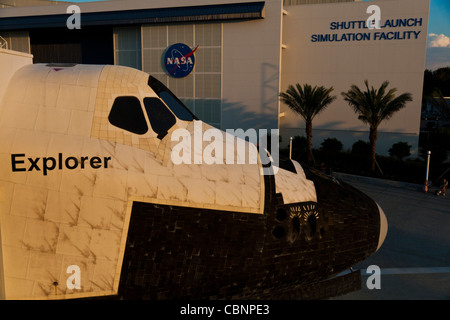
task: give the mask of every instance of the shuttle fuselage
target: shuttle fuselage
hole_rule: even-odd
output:
[[[100,297],[167,299],[172,298],[268,298],[331,278],[374,253],[383,242],[387,228],[385,216],[375,202],[354,188],[288,159],[273,167],[273,174],[263,174],[265,165],[259,157],[255,163],[216,161],[209,163],[173,163],[172,156],[180,141],[171,138],[176,130],[203,135],[212,127],[198,119],[159,81],[143,72],[126,67],[83,65],[61,66],[38,64],[20,68],[11,79],[0,106],[0,295],[5,299],[56,299]],[[238,145],[239,137],[220,140],[225,151],[228,144]],[[258,154],[258,147],[245,141],[246,152]],[[202,139],[202,151],[212,140]],[[192,145],[192,158],[198,155]]]

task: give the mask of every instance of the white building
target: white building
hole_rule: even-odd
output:
[[[276,0],[254,1],[223,0],[218,3],[208,0],[193,0],[188,2],[180,0],[127,0],[79,4],[81,29],[68,29],[67,20],[77,18],[66,11],[69,4],[61,3],[49,6],[6,7],[0,10],[0,35],[7,40],[10,49],[33,54],[35,62],[117,64],[135,67],[151,74],[167,85],[200,119],[222,129],[253,128],[279,129],[285,144],[291,136],[304,135],[304,121],[279,102],[279,93],[286,90],[289,84],[304,83],[333,87],[337,100],[313,120],[313,144],[317,148],[325,138],[336,137],[348,148],[359,139],[368,140],[368,127],[360,121],[340,95],[353,84],[362,87],[366,78],[372,86],[378,87],[386,80],[401,93],[410,92],[414,99],[391,119],[380,126],[377,152],[384,155],[395,142],[405,141],[412,145],[412,151],[417,153],[420,127],[420,116],[428,21],[429,1],[419,0],[392,0],[365,2]],[[168,48],[175,43],[182,43],[194,50],[195,66],[189,74],[182,78],[174,78],[161,61]],[[369,5],[377,5],[381,11],[381,29],[368,30],[364,24],[372,14],[366,12]]]

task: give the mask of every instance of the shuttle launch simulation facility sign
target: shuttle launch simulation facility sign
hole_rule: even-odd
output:
[[[373,32],[369,32],[366,22],[362,20],[358,21],[334,21],[330,23],[329,28],[332,31],[343,31],[343,33],[334,33],[312,34],[311,37],[311,42],[337,42],[360,41],[395,40],[414,40],[418,38],[422,30],[416,30],[412,29],[422,27],[423,21],[421,17],[417,18],[389,19],[382,22],[379,29],[378,28]],[[392,31],[388,31],[388,29],[393,29]]]
[[[198,47],[198,45],[195,49],[191,49],[188,45],[181,43],[175,43],[177,44],[170,45],[164,52],[162,56],[163,60],[163,70],[170,76],[176,78],[183,78],[189,75],[192,71],[194,67],[195,63],[195,58],[194,53]]]
[[[315,123],[313,131],[313,145],[319,145],[327,137],[336,137],[348,148],[363,136],[369,137],[369,127],[358,118],[340,93],[348,91],[353,84],[363,89],[365,79],[376,88],[386,81],[400,93],[409,92],[414,99],[387,121],[383,122],[378,132],[377,153],[386,154],[394,142],[405,141],[412,146],[411,153],[417,155],[420,126],[421,100],[423,88],[423,73],[425,69],[429,7],[429,1],[419,0],[397,0],[393,1],[348,2],[325,5],[290,6],[287,14],[283,19],[283,42],[288,49],[283,55],[281,87],[280,92],[285,91],[290,84],[303,83],[333,87],[337,98],[326,112],[315,118]],[[280,104],[280,112],[285,114],[280,120],[280,136],[296,136],[298,129],[304,127],[301,117],[297,117],[284,104]]]

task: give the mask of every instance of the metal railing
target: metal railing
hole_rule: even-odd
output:
[[[0,48],[8,49],[8,43],[1,35],[0,38]]]

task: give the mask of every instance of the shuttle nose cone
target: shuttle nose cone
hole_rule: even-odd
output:
[[[388,228],[388,224],[387,219],[381,207],[377,204],[380,216],[380,229],[378,245],[376,250],[377,252],[383,243],[386,237]]]

